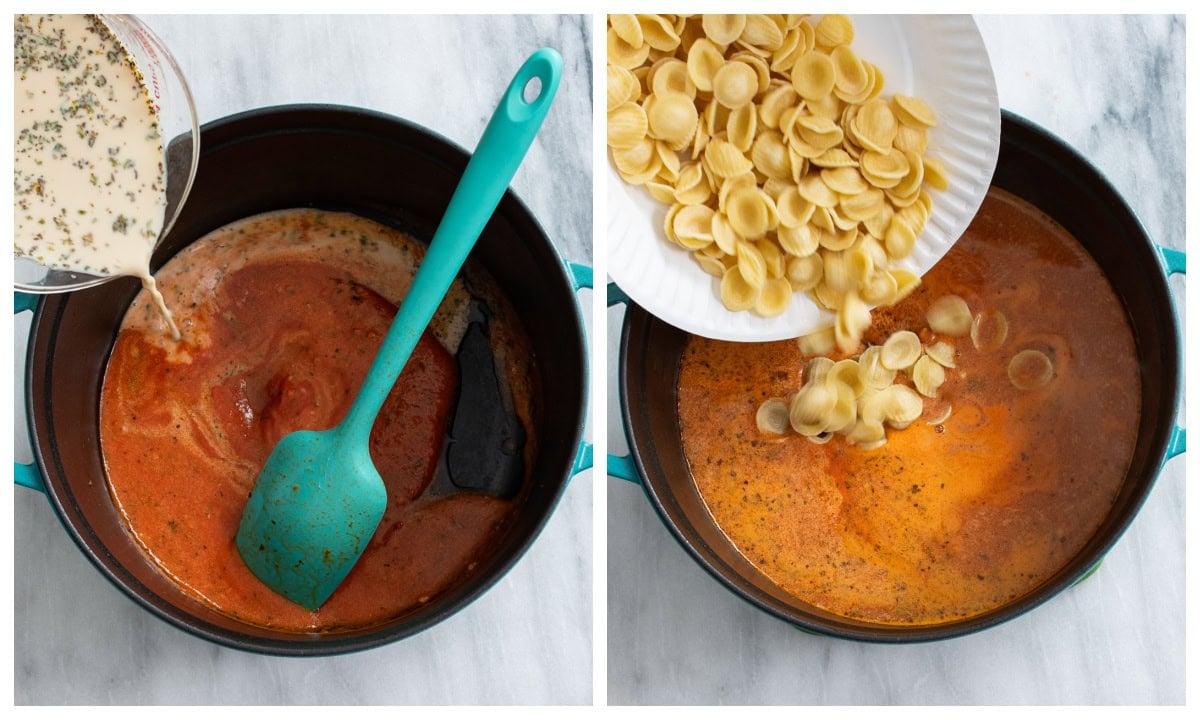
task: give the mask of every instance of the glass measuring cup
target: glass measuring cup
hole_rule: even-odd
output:
[[[102,21],[130,54],[137,68],[141,72],[149,95],[157,110],[160,133],[163,138],[163,162],[166,184],[166,205],[163,226],[156,244],[169,233],[191,189],[198,163],[200,131],[193,98],[179,66],[164,44],[143,22],[131,15],[98,15]],[[15,256],[14,285],[16,290],[29,293],[53,293],[77,290],[100,284],[119,276],[111,275],[102,276],[82,272],[49,268],[28,257]]]

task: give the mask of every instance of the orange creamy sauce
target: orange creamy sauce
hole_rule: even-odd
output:
[[[131,532],[166,573],[191,593],[224,612],[256,624],[298,631],[371,625],[421,605],[466,574],[514,508],[514,502],[481,495],[460,494],[437,498],[422,497],[435,471],[457,389],[457,368],[452,354],[427,330],[383,407],[371,433],[370,452],[388,490],[388,507],[377,531],[348,578],[319,610],[311,612],[270,591],[243,563],[234,542],[243,507],[264,462],[279,438],[293,430],[331,428],[345,415],[396,312],[396,305],[359,281],[357,263],[372,264],[372,243],[389,241],[390,232],[358,218],[300,211],[245,221],[240,230],[200,240],[159,274],[166,287],[208,287],[184,313],[185,337],[180,343],[165,342],[162,331],[138,326],[147,318],[140,300],[131,308],[110,360],[101,400],[101,436],[111,493]],[[326,247],[313,253],[303,250],[317,234]]]
[[[1121,486],[1135,445],[1140,385],[1132,335],[1121,306],[1099,268],[1076,241],[1049,218],[1017,198],[993,189],[969,229],[909,298],[878,313],[864,342],[880,344],[896,329],[914,329],[928,343],[943,339],[957,348],[957,369],[948,369],[938,400],[926,400],[924,417],[902,431],[888,429],[888,444],[871,452],[854,448],[840,436],[821,446],[799,436],[769,437],[756,430],[755,411],[769,397],[785,397],[799,389],[803,359],[795,343],[733,344],[692,337],[686,349],[679,376],[679,413],[685,450],[696,484],[717,524],[746,558],[791,595],[837,614],[891,624],[928,624],[980,614],[1029,592],[1063,566],[1079,551],[1103,520]],[[974,313],[990,309],[1005,313],[1011,326],[1006,342],[992,354],[975,350],[970,338],[939,338],[926,327],[925,312],[932,301],[948,292],[961,295]],[[1042,349],[1055,363],[1054,378],[1033,392],[1016,390],[1007,377],[1007,360],[1024,348]],[[929,424],[943,412],[946,402],[953,410],[943,424]]]

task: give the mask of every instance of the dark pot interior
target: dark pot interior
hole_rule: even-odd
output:
[[[135,279],[121,279],[82,292],[46,297],[33,321],[28,359],[27,390],[31,438],[48,496],[70,534],[105,576],[151,612],[194,634],[236,648],[275,654],[318,655],[365,649],[411,635],[453,614],[487,589],[513,565],[537,535],[566,485],[579,442],[585,411],[586,359],[582,320],[564,262],[528,210],[509,192],[501,202],[471,256],[497,281],[523,320],[539,366],[542,394],[533,431],[538,440],[529,493],[518,518],[469,580],[442,594],[415,613],[369,629],[326,634],[299,635],[268,630],[234,620],[189,597],[162,576],[127,534],[109,498],[102,466],[98,434],[99,395],[103,374],[123,313],[140,287]],[[355,109],[326,106],[292,106],[252,111],[208,124],[202,129],[201,162],[184,211],[153,257],[155,269],[197,238],[229,222],[270,210],[304,206],[350,211],[402,229],[428,242],[469,158],[466,152],[423,128],[388,116]]]
[[[1099,172],[1065,143],[1024,119],[1006,112],[1003,116],[1001,147],[993,184],[1034,204],[1070,231],[1095,258],[1123,303],[1133,330],[1142,376],[1141,417],[1137,444],[1123,488],[1096,534],[1073,561],[1029,594],[989,613],[950,623],[912,627],[884,626],[835,616],[786,594],[742,557],[712,520],[690,476],[680,440],[676,390],[680,361],[688,336],[632,304],[627,309],[620,350],[620,390],[628,442],[649,499],[677,540],[714,577],[753,604],[804,629],[845,638],[884,642],[915,642],[959,636],[996,625],[1033,608],[1087,574],[1126,529],[1148,494],[1167,452],[1179,399],[1180,345],[1177,322],[1157,251],[1131,210]]]

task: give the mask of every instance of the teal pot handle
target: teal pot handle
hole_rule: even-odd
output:
[[[1162,246],[1156,246],[1163,260],[1167,276],[1186,273],[1186,256],[1184,252]],[[1176,425],[1173,429],[1167,447],[1164,462],[1171,459],[1186,451],[1186,429]],[[1103,561],[1102,557],[1092,567],[1072,584],[1077,585],[1085,581],[1097,572]]]
[[[1181,251],[1162,246],[1158,246],[1168,276],[1186,273],[1186,254]],[[1169,460],[1186,451],[1186,429],[1177,425],[1173,430],[1167,447],[1166,460]]]
[[[567,265],[573,288],[577,292],[582,289],[593,289],[593,270],[590,266],[568,261]],[[583,471],[593,467],[594,446],[590,442],[582,441],[578,448],[571,472],[572,477]]]
[[[608,475],[641,485],[641,478],[638,469],[631,455],[620,456],[609,453],[606,460]],[[611,282],[607,286],[607,303],[609,307],[619,304],[628,305],[630,299],[615,283]]]
[[[14,480],[16,484],[39,491],[45,492],[44,482],[39,470],[35,464],[14,463]],[[41,298],[37,295],[28,293],[14,292],[14,312],[35,311]]]

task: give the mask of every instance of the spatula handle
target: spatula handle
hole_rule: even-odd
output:
[[[505,192],[545,118],[558,87],[562,68],[562,58],[554,49],[544,48],[535,52],[522,66],[501,98],[500,102],[469,161],[394,321],[371,367],[354,404],[340,426],[342,432],[367,437],[377,414],[423,332]]]

